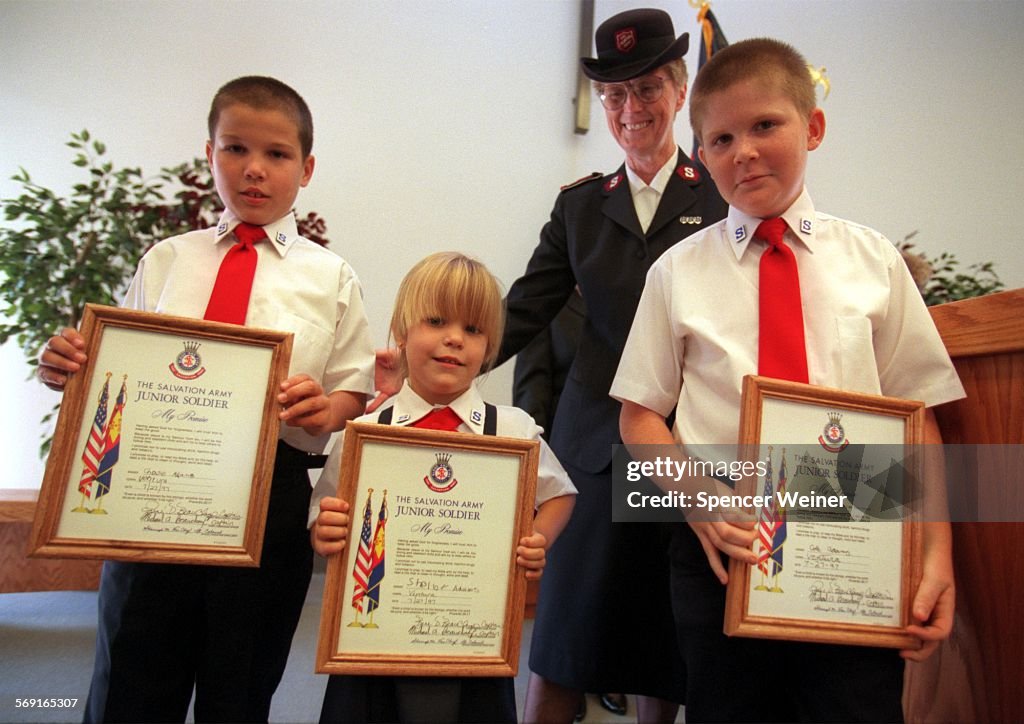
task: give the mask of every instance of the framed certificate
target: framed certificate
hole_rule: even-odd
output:
[[[730,635],[903,648],[913,648],[917,640],[906,633],[913,595],[920,580],[920,508],[924,403],[836,390],[748,375],[744,382],[740,436],[742,456],[758,463],[758,475],[745,479],[743,493],[753,496],[758,536],[754,543],[757,566],[730,560],[724,631]]]
[[[515,562],[518,539],[531,533],[540,445],[536,441],[350,422],[345,431],[339,497],[350,502],[352,523],[347,547],[328,562],[317,656],[318,673],[441,676],[513,676],[517,671],[527,581]]]
[[[81,325],[88,360],[81,371],[69,377],[41,489],[30,542],[30,556],[244,566],[258,566],[279,429],[277,391],[289,368],[292,334],[96,305],[87,305]]]

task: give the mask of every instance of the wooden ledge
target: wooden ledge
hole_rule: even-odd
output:
[[[38,489],[10,489],[0,488],[0,523],[32,522],[39,493]]]
[[[60,590],[97,590],[102,561],[74,559],[29,559],[26,554],[39,491],[35,489],[0,489],[0,593]]]
[[[961,357],[1018,352],[1024,350],[1024,289],[1017,289],[935,306],[929,309],[949,354],[955,359]]]

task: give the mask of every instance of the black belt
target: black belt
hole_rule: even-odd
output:
[[[303,469],[316,469],[324,467],[328,456],[323,454],[316,454],[303,451],[291,446],[283,441],[278,439],[276,458],[279,463]]]

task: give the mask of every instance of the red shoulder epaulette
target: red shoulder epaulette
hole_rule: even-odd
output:
[[[564,191],[581,185],[588,182],[602,177],[603,174],[596,171],[573,182],[560,187],[560,191]]]

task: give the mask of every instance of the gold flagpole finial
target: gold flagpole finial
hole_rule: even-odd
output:
[[[807,67],[815,87],[821,85],[824,90],[823,100],[828,97],[830,90],[830,81],[827,75],[827,71],[824,66],[816,67],[808,64]]]

